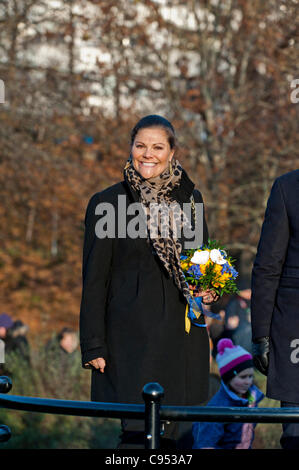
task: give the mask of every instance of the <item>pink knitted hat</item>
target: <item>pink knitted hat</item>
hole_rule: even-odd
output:
[[[227,383],[231,379],[243,370],[248,368],[253,367],[252,355],[242,347],[238,345],[235,346],[231,340],[227,338],[222,338],[217,344],[217,349],[218,353],[216,359],[219,369],[220,374],[223,381]]]

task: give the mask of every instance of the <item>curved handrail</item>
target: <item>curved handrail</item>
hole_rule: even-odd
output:
[[[144,412],[145,408],[144,404],[107,403],[54,399],[34,397],[27,397],[11,395],[7,396],[0,393],[0,407],[18,410],[56,414],[61,414],[78,416],[95,417],[126,418],[144,419]]]
[[[144,404],[110,403],[93,402],[17,396],[12,395],[8,396],[0,393],[0,407],[18,410],[90,417],[129,418],[145,420],[145,449],[158,449],[160,440],[160,420],[175,421],[224,422],[261,422],[268,423],[299,422],[299,408],[267,408],[188,406],[161,406],[160,402],[165,390],[156,382],[144,385],[143,392]],[[0,443],[9,439],[11,432],[4,424],[0,430]],[[5,376],[2,382],[5,391],[8,391],[10,379]]]
[[[126,418],[144,419],[145,415],[145,405],[141,404],[113,403],[109,403],[82,401],[17,396],[0,394],[0,406],[6,408],[18,410],[56,414],[62,414],[78,416],[95,417]],[[161,405],[159,410],[160,414],[160,419],[164,420],[181,421],[234,422],[261,422],[266,423],[299,422],[299,408],[263,408],[223,407],[189,406],[167,406]]]
[[[250,422],[271,423],[294,422],[299,422],[299,408],[291,407],[293,408],[271,408],[266,407],[262,408],[234,407],[216,407],[181,406],[160,406],[160,419],[164,420],[177,421],[220,422]]]

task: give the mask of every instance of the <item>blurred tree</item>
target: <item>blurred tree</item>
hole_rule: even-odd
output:
[[[249,272],[259,236],[266,201],[274,178],[298,166],[298,106],[290,101],[291,81],[296,78],[298,51],[298,0],[270,0],[266,2],[238,0],[171,0],[108,0],[2,0],[0,4],[0,77],[5,83],[5,103],[0,105],[0,212],[3,226],[0,237],[0,273],[3,308],[22,313],[26,322],[62,321],[61,310],[77,324],[81,287],[81,256],[84,212],[88,200],[93,193],[120,179],[129,151],[129,133],[138,118],[149,113],[163,114],[173,121],[178,131],[180,147],[179,157],[204,196],[211,236],[222,241],[240,261],[240,272]]]

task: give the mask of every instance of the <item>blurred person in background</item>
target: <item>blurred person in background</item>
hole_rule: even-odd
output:
[[[20,320],[16,320],[8,331],[6,336],[5,347],[5,351],[7,354],[12,353],[18,353],[24,359],[29,363],[30,361],[30,349],[28,340],[26,335],[29,329],[27,325]]]
[[[5,367],[5,349],[7,334],[9,330],[12,327],[13,323],[13,321],[9,314],[3,312],[3,313],[0,314],[0,335],[1,345],[0,370],[0,375],[7,375],[8,372]]]
[[[215,359],[217,354],[217,342],[223,337],[224,331],[225,314],[225,310],[223,308],[218,311],[219,318],[211,318],[207,319],[207,322],[210,339],[211,358]]]
[[[46,345],[46,349],[48,353],[58,355],[58,357],[62,358],[66,356],[71,355],[76,351],[79,345],[79,341],[78,334],[73,328],[68,327],[64,327],[60,332],[56,334],[50,339]]]
[[[77,350],[79,343],[78,333],[73,329],[72,328],[64,327],[58,335],[58,339],[60,347],[60,348],[68,354],[72,354],[73,353]]]
[[[20,320],[15,321],[7,314],[3,312],[0,316],[0,338],[4,343],[4,362],[1,366],[0,374],[3,374],[11,376],[12,374],[11,366],[14,361],[25,361],[26,365],[30,363],[30,349],[28,340],[26,336],[29,327]]]
[[[6,339],[8,331],[13,325],[13,319],[6,313],[1,313],[0,316],[0,340],[1,338],[4,342]]]
[[[225,318],[223,335],[232,339],[233,342],[241,346],[246,350],[251,352],[252,335],[251,330],[251,317],[250,313],[251,303],[251,291],[250,280],[240,279],[238,282],[238,286],[239,292],[232,296],[225,309]]]

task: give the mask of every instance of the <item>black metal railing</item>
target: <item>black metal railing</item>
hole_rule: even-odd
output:
[[[8,393],[11,390],[12,386],[12,382],[10,378],[5,376],[0,376],[0,394]],[[5,425],[0,425],[0,442],[5,442],[9,440],[11,436],[11,432],[9,427]]]
[[[144,400],[144,404],[105,403],[54,399],[5,395],[12,387],[11,380],[7,377],[0,377],[0,407],[17,410],[89,417],[100,417],[138,419],[144,420],[145,424],[145,449],[160,449],[160,439],[161,421],[222,422],[282,423],[287,422],[299,422],[299,408],[253,408],[231,407],[173,406],[164,406],[160,404],[164,394],[163,386],[155,382],[146,384],[143,389],[142,395]],[[10,429],[4,425],[0,425],[0,442],[7,441],[11,435]]]

